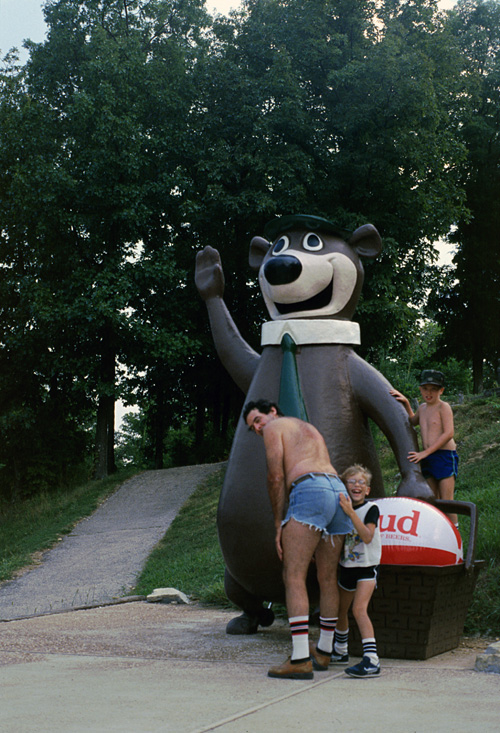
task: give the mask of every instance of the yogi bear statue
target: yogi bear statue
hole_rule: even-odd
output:
[[[265,399],[279,404],[284,414],[310,421],[324,437],[332,464],[340,475],[350,464],[363,464],[373,473],[372,497],[384,496],[382,477],[368,423],[370,417],[388,438],[402,475],[397,495],[431,500],[431,491],[418,465],[408,462],[408,453],[417,449],[417,440],[403,407],[390,394],[391,384],[376,370],[356,354],[352,346],[360,343],[358,324],[351,320],[362,288],[364,273],[360,257],[375,258],[381,251],[381,238],[374,226],[367,224],[349,233],[327,220],[311,215],[287,215],[273,220],[264,227],[264,237],[254,237],[250,243],[249,266],[259,272],[260,289],[271,320],[263,324],[260,356],[243,340],[223,300],[224,279],[218,251],[208,246],[196,256],[196,286],[207,307],[215,345],[221,361],[246,396],[245,401]],[[276,552],[273,516],[267,491],[265,450],[260,439],[239,419],[221,493],[217,518],[219,539],[226,566],[225,588],[228,598],[244,612],[229,622],[226,631],[233,634],[247,634],[272,623],[274,616],[263,602],[285,602],[282,569]],[[309,598],[317,599],[314,572],[309,572]]]

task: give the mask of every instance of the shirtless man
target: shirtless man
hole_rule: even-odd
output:
[[[328,669],[333,645],[333,636],[338,613],[339,595],[337,580],[337,568],[344,537],[352,528],[351,521],[340,507],[339,495],[348,493],[330,461],[324,439],[315,427],[299,419],[283,416],[277,404],[262,400],[246,403],[242,417],[251,430],[264,439],[267,463],[267,480],[276,531],[275,539],[278,556],[282,560],[287,609],[292,637],[292,656],[282,664],[267,671],[269,677],[295,679],[313,679],[313,668],[320,671]],[[320,592],[320,635],[317,646],[309,643],[309,601],[306,583],[307,572],[314,555]]]
[[[419,405],[416,414],[412,409],[408,399],[402,394],[396,390],[391,390],[391,394],[402,403],[408,413],[410,422],[413,426],[420,425],[423,451],[413,451],[408,454],[409,461],[415,463],[421,462],[422,472],[437,499],[453,500],[454,496],[455,479],[458,468],[458,456],[456,452],[456,444],[454,440],[454,428],[453,413],[449,404],[440,400],[444,390],[444,376],[441,372],[436,370],[427,369],[422,371],[419,387],[424,403]],[[450,519],[456,526],[458,521],[456,514],[449,514]]]

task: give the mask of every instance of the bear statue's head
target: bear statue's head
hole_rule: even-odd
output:
[[[328,220],[310,215],[288,215],[273,220],[267,224],[264,230],[265,238],[255,236],[250,243],[250,266],[259,271],[259,284],[271,319],[276,320],[303,318],[321,318],[350,319],[354,312],[363,283],[364,271],[359,257],[375,258],[380,253],[382,245],[380,235],[373,225],[367,224],[351,232],[341,229]]]

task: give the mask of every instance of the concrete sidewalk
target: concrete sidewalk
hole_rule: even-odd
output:
[[[348,678],[340,667],[316,674],[314,681],[273,680],[266,676],[269,665],[283,661],[289,652],[290,641],[287,623],[280,621],[250,637],[226,636],[225,625],[235,612],[191,606],[180,606],[136,602],[5,622],[0,627],[0,686],[3,698],[0,709],[0,730],[4,733],[111,733],[118,731],[126,733],[172,731],[188,733],[216,730],[225,733],[260,733],[270,731],[343,733],[407,731],[411,733],[489,733],[500,729],[500,675],[474,672],[475,657],[482,650],[481,642],[423,661],[383,660],[380,678],[361,680]]]

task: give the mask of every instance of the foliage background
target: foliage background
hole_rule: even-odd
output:
[[[410,393],[421,367],[438,366],[447,372],[450,391],[475,392],[498,385],[500,262],[497,232],[500,14],[498,0],[459,0],[452,12],[441,13],[433,0],[248,0],[231,17],[210,17],[202,0],[47,0],[44,11],[49,30],[46,42],[29,45],[29,60],[21,66],[13,53],[3,58],[0,79],[0,492],[9,501],[70,485],[72,472],[84,470],[95,479],[112,473],[124,461],[148,468],[226,457],[243,399],[215,356],[205,311],[192,283],[195,253],[208,243],[220,250],[226,277],[225,299],[245,339],[258,349],[260,323],[266,318],[254,274],[248,267],[248,243],[274,215],[300,211],[325,216],[350,229],[370,221],[380,230],[385,247],[379,260],[366,266],[365,288],[356,315],[363,333],[361,352],[401,390]],[[450,268],[438,267],[434,241],[447,235],[457,248]],[[139,409],[126,420],[118,439],[113,429],[116,400]]]

